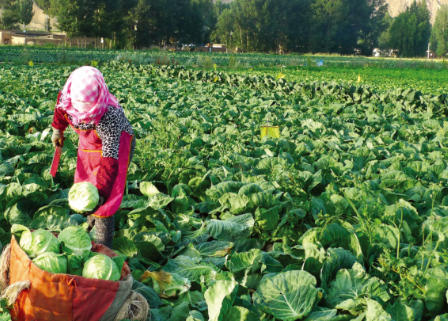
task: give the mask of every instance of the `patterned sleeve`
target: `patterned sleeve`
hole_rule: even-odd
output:
[[[99,137],[102,141],[102,157],[110,157],[118,160],[120,141],[122,130],[122,125],[119,112],[118,114],[116,110],[111,109],[106,112],[96,128]]]
[[[69,123],[66,117],[66,111],[60,108],[55,108],[55,110],[53,118],[52,127],[61,131],[63,131],[68,127]],[[57,101],[58,104],[60,99],[61,93],[59,93]]]
[[[110,195],[113,186],[118,175],[118,168],[119,170],[118,160],[120,141],[122,130],[122,124],[120,114],[117,110],[111,108],[110,110],[106,112],[96,128],[99,137],[102,141],[102,157],[97,177],[97,186],[99,193],[107,199]]]

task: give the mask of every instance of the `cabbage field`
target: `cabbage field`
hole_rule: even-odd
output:
[[[437,83],[413,85],[412,72],[408,73],[408,86],[399,80],[371,85],[368,81],[357,82],[343,74],[325,80],[325,73],[303,70],[285,78],[263,73],[210,71],[173,66],[139,65],[112,61],[99,64],[111,92],[120,100],[138,138],[136,152],[128,174],[128,184],[121,208],[116,215],[116,231],[113,248],[125,258],[134,276],[134,289],[148,300],[151,310],[150,320],[191,321],[324,320],[393,321],[448,320],[448,149],[448,98]],[[59,232],[68,226],[84,223],[69,207],[68,196],[76,165],[77,135],[69,129],[56,179],[49,172],[54,150],[50,141],[50,128],[57,94],[75,66],[37,64],[33,67],[5,64],[0,67],[0,209],[0,241],[3,246],[10,241],[12,224]],[[260,137],[260,129],[267,123],[280,127],[280,138]]]
[[[406,59],[398,59],[356,56],[345,56],[322,54],[300,54],[286,55],[251,53],[215,53],[211,54],[203,52],[144,50],[99,50],[75,48],[71,49],[51,48],[28,46],[7,46],[0,46],[0,61],[18,64],[23,64],[31,60],[35,63],[72,63],[76,64],[97,61],[103,63],[113,61],[123,61],[141,64],[174,65],[192,66],[198,64],[206,68],[212,68],[215,64],[219,67],[229,67],[233,69],[243,68],[248,69],[255,67],[301,66],[305,65],[316,67],[321,60],[324,66],[334,66],[345,67],[350,66],[357,67],[398,68],[402,69],[413,68],[443,70],[448,68],[444,60]]]

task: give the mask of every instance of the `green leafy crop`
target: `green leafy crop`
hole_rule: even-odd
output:
[[[115,215],[115,232],[113,248],[121,256],[97,263],[103,257],[89,253],[85,219],[70,207],[69,194],[76,166],[78,136],[68,128],[58,172],[55,179],[48,173],[54,151],[50,141],[52,117],[57,94],[75,66],[38,64],[33,67],[6,64],[0,67],[0,210],[0,242],[4,247],[15,234],[23,246],[32,233],[27,229],[61,232],[60,239],[69,274],[87,275],[86,265],[95,265],[91,272],[106,271],[101,277],[117,281],[124,261],[130,267],[134,281],[133,289],[145,297],[151,308],[150,320],[246,320],[365,320],[426,321],[447,319],[448,262],[448,147],[447,97],[439,85],[429,82],[423,71],[406,71],[409,85],[393,71],[387,79],[387,69],[367,69],[362,82],[354,82],[351,70],[282,69],[284,77],[274,78],[278,72],[205,70],[173,66],[143,65],[113,61],[108,51],[98,62],[110,90],[120,101],[137,137],[137,147],[128,171],[126,191],[119,211]],[[268,123],[279,127],[279,138],[260,137],[260,129]],[[278,58],[247,55],[254,62]],[[376,72],[381,73],[384,81],[368,81]],[[95,52],[73,51],[72,55],[100,55]],[[50,51],[48,60],[58,53]],[[41,252],[26,250],[33,256]],[[94,241],[95,228],[89,235]]]

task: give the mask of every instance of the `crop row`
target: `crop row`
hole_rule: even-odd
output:
[[[379,58],[331,56],[321,55],[283,55],[249,53],[245,54],[189,52],[185,51],[168,52],[162,51],[105,50],[75,49],[64,48],[60,49],[50,48],[21,47],[3,46],[0,50],[0,61],[25,63],[31,60],[37,63],[54,63],[58,62],[71,63],[91,61],[107,62],[116,60],[123,61],[130,61],[141,64],[165,65],[170,64],[204,65],[210,68],[215,64],[219,66],[229,66],[233,68],[243,67],[248,68],[262,66],[317,66],[322,61],[324,66],[338,66],[342,67],[351,66],[389,68],[421,68],[444,69],[444,64],[432,61],[430,62],[414,60],[383,59]]]

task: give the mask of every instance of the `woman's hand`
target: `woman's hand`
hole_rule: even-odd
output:
[[[106,199],[105,198],[104,196],[100,194],[99,197],[99,201],[97,207],[98,208],[104,204]]]
[[[63,147],[64,136],[62,132],[60,130],[53,128],[53,133],[51,139],[52,142],[54,147],[60,146]]]

